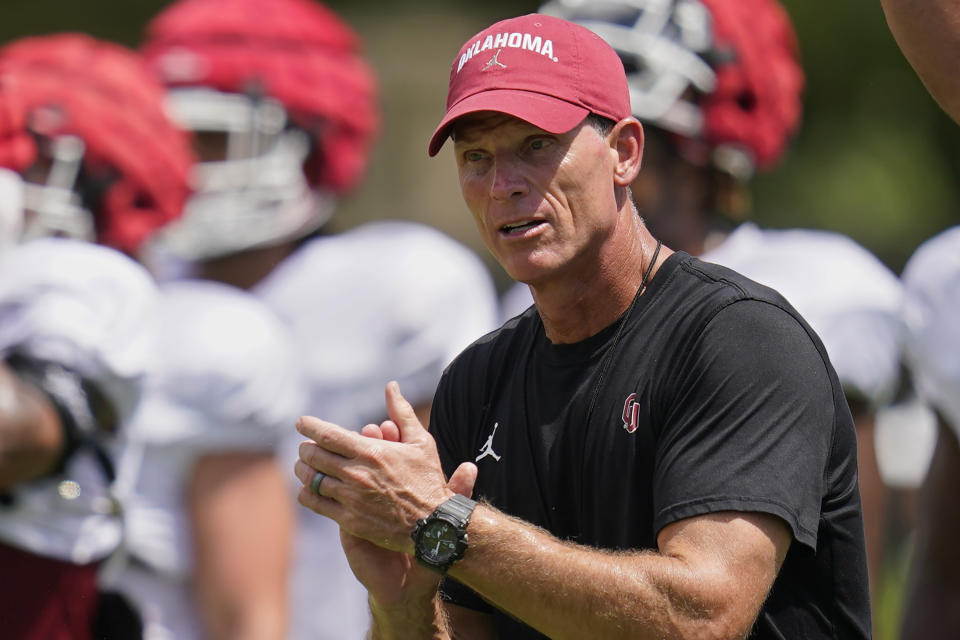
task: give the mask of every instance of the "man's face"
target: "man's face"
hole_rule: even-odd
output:
[[[485,112],[463,117],[454,127],[455,150],[462,193],[488,248],[507,272],[515,279],[536,285],[587,263],[616,224],[617,210],[612,173],[617,159],[616,149],[590,124],[582,123],[567,133],[552,134],[522,120],[500,113]]]

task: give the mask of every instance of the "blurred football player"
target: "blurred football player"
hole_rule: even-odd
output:
[[[960,512],[956,492],[960,477],[960,292],[960,227],[952,227],[922,244],[909,259],[902,276],[905,290],[903,312],[906,328],[905,359],[915,379],[918,393],[935,411],[938,423],[938,435],[934,455],[920,495],[914,550],[906,595],[901,637],[907,640],[937,640],[958,637],[960,630],[960,559],[956,543],[960,528]]]
[[[540,11],[581,23],[608,41],[618,52],[627,72],[633,112],[645,128],[644,168],[632,185],[633,197],[651,232],[668,246],[732,268],[781,292],[809,321],[824,342],[845,389],[857,422],[860,449],[860,469],[871,573],[874,578],[881,562],[884,490],[873,451],[874,411],[891,399],[898,383],[899,286],[895,275],[861,246],[835,233],[801,230],[763,230],[744,220],[749,212],[748,180],[757,172],[772,169],[781,159],[801,120],[803,79],[795,35],[787,13],[775,0],[554,0],[542,6]],[[503,316],[513,316],[533,302],[525,285],[519,284],[503,296]]]
[[[50,238],[8,248],[0,258],[0,575],[0,615],[4,637],[26,640],[92,638],[99,602],[97,571],[106,557],[117,549],[121,539],[120,510],[108,487],[115,476],[116,442],[140,396],[142,377],[152,356],[157,293],[151,276],[139,265],[118,252],[71,240]]]
[[[24,228],[33,234],[41,224],[35,209],[25,221],[24,202],[26,189],[19,172],[47,161],[42,135],[30,128],[32,98],[22,93],[21,75],[0,62],[0,168],[0,193],[0,575],[0,618],[3,636],[23,640],[92,638],[98,612],[105,608],[96,581],[100,565],[120,544],[122,528],[120,508],[109,490],[116,469],[116,448],[141,395],[143,377],[155,352],[156,288],[147,270],[115,250],[66,239],[39,239],[24,243]],[[150,189],[133,179],[122,184],[128,196],[113,195],[114,207],[138,199],[143,232],[170,218],[186,194],[186,180],[180,180],[179,203],[175,180],[168,183],[170,210],[152,199]],[[130,230],[105,217],[94,233],[131,249],[137,243]],[[116,170],[117,157],[94,151],[100,173],[77,170],[84,180]],[[100,211],[101,202],[92,197],[72,201],[76,210]],[[175,135],[172,145],[188,159],[186,143]],[[57,126],[66,135],[77,131],[61,117]],[[99,195],[107,193],[112,185],[104,180]],[[128,120],[115,123],[121,132]],[[105,130],[101,142],[114,134]]]
[[[442,369],[461,348],[493,327],[496,321],[495,291],[485,266],[472,251],[425,225],[398,221],[373,222],[336,235],[323,229],[338,200],[360,183],[379,124],[376,81],[353,30],[325,6],[308,0],[182,0],[169,6],[150,23],[142,49],[151,67],[168,87],[171,111],[196,138],[201,161],[192,177],[196,190],[181,220],[158,238],[153,256],[155,267],[230,283],[249,289],[275,310],[293,330],[310,389],[306,413],[317,412],[355,428],[384,419],[384,386],[394,378],[425,417]],[[293,586],[292,638],[359,638],[367,627],[366,592],[352,576],[340,549],[337,524],[301,509]],[[290,460],[302,438],[291,429]]]
[[[127,533],[123,555],[109,564],[102,582],[132,598],[143,616],[145,639],[283,638],[287,627],[287,584],[293,533],[293,514],[289,499],[287,464],[274,457],[283,435],[304,403],[296,352],[285,326],[254,297],[220,283],[185,280],[161,285],[160,354],[147,379],[144,397],[130,427],[130,437],[119,463],[115,494],[124,502]]]
[[[157,355],[148,362],[142,398],[131,419],[116,470],[114,493],[123,505],[125,532],[122,548],[102,570],[101,583],[130,597],[140,614],[144,638],[283,638],[286,626],[286,584],[293,524],[286,474],[273,455],[282,432],[300,412],[303,403],[298,368],[286,328],[263,304],[239,289],[213,283],[184,281],[162,287],[153,320],[158,320]],[[26,179],[24,235],[68,235],[112,246],[136,256],[154,230],[177,217],[183,209],[193,157],[186,134],[165,117],[165,93],[133,51],[78,34],[21,39],[0,49],[0,84],[25,108],[24,131],[37,149],[33,157],[14,165]],[[134,633],[112,614],[103,621],[120,638]]]

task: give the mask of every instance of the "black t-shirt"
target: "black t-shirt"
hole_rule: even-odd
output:
[[[656,549],[656,536],[665,525],[681,519],[719,511],[765,512],[781,517],[792,530],[794,541],[755,626],[752,638],[869,638],[870,616],[860,499],[857,481],[855,429],[838,380],[818,337],[779,294],[732,271],[677,252],[666,261],[626,321],[619,339],[614,339],[624,318],[584,341],[568,345],[550,344],[534,307],[470,346],[445,372],[434,401],[431,425],[447,475],[464,461],[475,461],[480,469],[473,497],[550,531],[560,538],[606,549]],[[502,638],[542,638],[540,634],[495,609],[450,578],[443,583],[442,596],[460,605],[491,612]]]

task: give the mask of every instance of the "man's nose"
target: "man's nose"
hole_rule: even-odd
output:
[[[490,194],[493,199],[502,200],[507,200],[527,194],[528,189],[524,175],[515,162],[508,158],[500,156],[495,159]]]

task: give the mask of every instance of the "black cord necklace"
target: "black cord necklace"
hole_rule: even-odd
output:
[[[663,242],[658,240],[654,253],[635,295],[623,316],[612,342],[605,355],[596,384],[594,386],[585,422],[585,428],[589,425],[601,387],[611,363],[623,331],[628,323],[633,310],[646,287],[650,276],[655,265]]]
[[[623,331],[638,300],[646,288],[661,249],[662,242],[658,241],[651,260],[646,270],[636,293],[628,308],[622,316],[622,320],[610,345],[605,354],[598,379],[593,389],[590,403],[583,429],[581,452],[585,450],[587,436],[589,425],[602,384],[611,363]],[[558,531],[557,524],[554,520],[554,510],[545,506],[549,504],[543,487],[539,480],[542,474],[538,471],[533,475],[538,481],[533,484],[544,505],[544,517],[550,531]],[[536,345],[536,340],[532,340],[524,366],[526,372],[523,378],[523,386],[522,395],[526,396],[532,358]],[[583,465],[581,460],[579,471],[574,471],[582,477],[579,486],[583,487]],[[529,414],[530,405],[525,405],[527,424],[533,424]],[[578,539],[580,535],[572,532],[569,539]],[[494,392],[494,397],[499,395],[501,390],[497,388]],[[532,437],[532,431],[527,427],[528,437]],[[488,403],[484,408],[485,413],[492,403]],[[535,467],[537,463],[535,456],[532,461]],[[538,312],[537,317],[543,327],[541,319]],[[584,507],[581,503],[580,512]],[[508,377],[502,377],[503,381]]]

